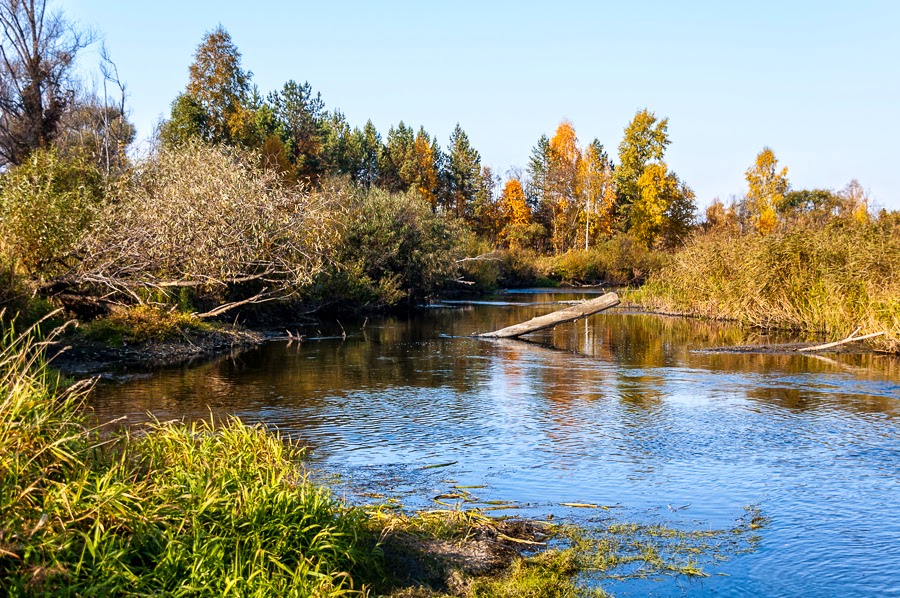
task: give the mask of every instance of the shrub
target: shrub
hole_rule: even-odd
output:
[[[285,185],[277,173],[261,168],[259,157],[250,152],[193,141],[177,147],[164,146],[136,165],[136,176],[103,211],[81,249],[84,255],[76,282],[111,288],[130,301],[140,297],[134,289],[193,289],[202,298],[217,300],[240,300],[263,290],[284,295],[309,282],[321,269],[333,238],[330,207],[301,189]]]
[[[25,162],[5,174],[0,185],[0,251],[13,269],[22,268],[27,275],[40,278],[56,276],[68,270],[75,262],[74,251],[98,213],[103,196],[103,177],[87,160],[76,158],[61,159],[54,150],[37,150],[30,155]]]
[[[667,253],[647,248],[646,244],[640,242],[627,235],[618,235],[589,250],[572,250],[561,255],[542,259],[539,263],[545,275],[562,282],[584,284],[597,284],[604,283],[617,285],[642,284],[651,273],[660,269],[667,260]]]
[[[477,235],[469,230],[465,230],[460,241],[460,245],[465,257],[459,262],[461,279],[467,283],[458,290],[468,290],[476,292],[484,292],[496,290],[501,273],[502,252],[497,251],[486,241],[477,237]]]
[[[334,266],[326,276],[321,277],[312,294],[321,301],[338,300],[351,303],[391,306],[404,302],[412,303],[420,300],[444,286],[456,277],[457,261],[463,253],[460,243],[463,231],[458,223],[432,211],[430,205],[414,192],[392,193],[379,189],[354,189],[346,185],[337,185],[325,193],[340,193],[346,200],[339,216],[340,237],[335,245]]]

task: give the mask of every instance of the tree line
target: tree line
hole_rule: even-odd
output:
[[[459,123],[453,130],[446,151],[423,126],[417,129],[401,121],[383,137],[370,120],[362,127],[351,127],[340,110],[327,110],[320,94],[307,82],[288,81],[281,89],[264,95],[252,82],[252,74],[241,66],[241,55],[227,31],[221,25],[205,35],[190,66],[188,87],[173,102],[170,118],[159,126],[159,139],[164,143],[180,143],[195,137],[210,143],[242,145],[259,151],[265,161],[287,179],[315,186],[328,177],[343,176],[364,187],[374,186],[390,192],[416,191],[432,210],[465,221],[469,227],[496,245],[560,252],[579,247],[588,247],[618,232],[630,232],[649,245],[675,245],[694,224],[695,200],[693,192],[667,166],[663,158],[669,142],[666,119],[659,119],[649,110],[640,110],[626,129],[619,147],[619,162],[615,165],[598,139],[580,147],[573,124],[564,120],[551,138],[539,138],[525,174],[511,174],[504,183],[486,166]]]
[[[344,294],[390,302],[424,296],[444,281],[460,280],[457,264],[474,255],[504,248],[518,254],[562,256],[576,250],[617,251],[627,261],[633,246],[645,251],[677,248],[698,231],[764,235],[795,224],[869,220],[869,200],[855,180],[842,191],[793,189],[772,150],[764,147],[746,173],[748,193],[727,203],[714,201],[700,224],[694,191],[667,165],[668,119],[641,108],[628,123],[613,153],[598,138],[583,143],[569,120],[535,142],[527,166],[499,176],[488,168],[461,125],[456,126],[445,149],[424,127],[398,123],[383,136],[371,122],[353,127],[339,110],[330,109],[308,82],[287,81],[280,89],[264,94],[254,83],[230,34],[220,25],[203,36],[189,68],[187,87],[172,101],[170,114],[158,126],[148,156],[128,155],[136,130],[127,119],[124,84],[107,52],[101,51],[100,84],[89,88],[74,74],[77,55],[97,37],[76,27],[44,0],[0,0],[0,273],[23,274],[48,294],[81,290],[94,296],[103,284],[121,300],[140,303],[173,289],[207,289],[207,295],[229,303],[310,287],[321,296]],[[329,271],[330,283],[321,282],[321,271]]]

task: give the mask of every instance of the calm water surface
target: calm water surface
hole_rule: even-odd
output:
[[[275,343],[213,362],[99,387],[92,404],[100,418],[206,418],[213,412],[273,426],[311,446],[312,468],[333,475],[330,481],[353,501],[364,502],[367,491],[398,497],[411,508],[432,505],[431,499],[456,484],[486,486],[473,491],[481,501],[507,500],[517,508],[499,513],[587,520],[600,514],[561,506],[564,501],[618,506],[614,516],[693,529],[730,528],[749,505],[758,505],[772,521],[760,531],[757,551],[705,569],[713,576],[699,581],[602,583],[617,595],[828,596],[900,596],[900,360],[878,355],[762,355],[707,353],[702,348],[779,341],[718,324],[616,310],[528,337],[534,342],[483,340],[467,337],[560,308],[556,301],[584,298],[582,293],[518,292],[483,301],[446,303],[407,317],[344,324],[349,336],[342,340],[337,324],[302,328],[305,343]]]

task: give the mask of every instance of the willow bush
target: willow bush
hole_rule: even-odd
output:
[[[55,150],[36,150],[20,165],[12,168],[0,178],[0,258],[11,271],[18,271],[32,278],[45,279],[64,274],[77,263],[76,248],[101,210],[105,190],[103,178],[94,166],[85,160],[75,157],[61,158]]]
[[[333,239],[329,207],[300,187],[286,184],[278,174],[261,166],[258,155],[238,149],[192,142],[173,147],[163,146],[135,167],[135,179],[108,205],[80,248],[83,255],[78,280],[119,290],[139,287],[164,288],[196,288],[198,292],[223,296],[243,283],[255,291],[264,288],[275,292],[290,291],[308,282],[320,269]]]

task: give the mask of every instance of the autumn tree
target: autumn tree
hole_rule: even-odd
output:
[[[757,156],[754,164],[745,174],[749,189],[746,198],[746,202],[753,221],[753,225],[760,233],[765,234],[771,233],[777,228],[779,220],[778,213],[783,209],[785,202],[785,197],[789,189],[789,183],[787,177],[788,167],[778,170],[778,161],[770,147],[765,147]]]
[[[556,132],[549,142],[549,165],[546,176],[549,195],[551,222],[551,241],[556,252],[560,253],[574,246],[577,222],[580,206],[577,197],[577,179],[581,153],[575,131],[571,122],[563,121],[557,128]]]
[[[727,207],[717,196],[707,208],[705,212],[705,221],[703,225],[704,229],[708,231],[725,231],[731,233],[736,233],[740,232],[740,223],[736,204],[733,199]]]
[[[193,137],[198,137],[206,142],[235,144],[245,141],[252,133],[254,118],[252,111],[248,107],[251,73],[241,68],[241,55],[228,32],[220,25],[205,35],[195,54],[194,61],[189,68],[189,81],[185,92],[179,95],[173,103],[170,119],[163,126],[160,132],[162,139],[167,142],[182,142]]]
[[[614,177],[619,203],[626,218],[631,205],[640,199],[642,192],[639,182],[648,164],[663,162],[666,148],[670,142],[668,135],[668,118],[658,119],[655,114],[646,109],[638,111],[625,130],[623,138],[618,147],[619,155]]]
[[[638,188],[641,194],[632,204],[630,216],[631,224],[631,230],[635,237],[649,245],[653,245],[660,233],[663,225],[666,206],[670,198],[676,193],[677,181],[668,175],[665,163],[654,163],[646,166],[638,182]]]
[[[414,138],[413,153],[410,161],[402,172],[406,173],[408,185],[416,189],[424,200],[432,207],[432,211],[436,212],[438,207],[440,162],[442,157],[440,148],[425,130],[423,126]]]
[[[0,165],[21,164],[32,150],[47,147],[56,138],[64,115],[74,98],[73,71],[77,54],[93,41],[92,35],[77,28],[58,11],[53,11],[47,0],[0,0],[0,58]]]
[[[447,174],[449,202],[448,208],[459,218],[470,218],[472,211],[482,172],[480,154],[471,145],[467,135],[458,123],[450,137],[450,144],[447,159]]]
[[[865,223],[869,221],[869,197],[868,193],[859,182],[858,180],[854,179],[842,190],[837,194],[840,199],[839,213],[842,217],[853,220],[859,223]]]
[[[598,236],[607,237],[612,235],[615,222],[616,196],[612,165],[601,143],[595,139],[583,152],[578,168],[577,187],[579,201],[582,208],[582,215],[585,249],[590,248],[590,240]]]
[[[512,178],[506,182],[499,198],[498,209],[501,225],[500,238],[511,248],[520,247],[528,242],[529,228],[532,223],[532,217],[531,210],[528,205],[522,184],[518,179]]]
[[[672,172],[668,168],[664,162],[654,162],[648,164],[638,182],[640,197],[632,205],[629,217],[631,234],[651,247],[655,246],[672,247],[678,245],[687,236],[694,222],[696,206],[694,192]]]

